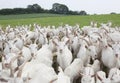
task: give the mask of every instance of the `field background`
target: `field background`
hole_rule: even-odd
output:
[[[0,15],[0,26],[5,27],[8,25],[14,26],[19,25],[25,25],[32,24],[36,23],[42,25],[40,26],[45,26],[52,25],[59,26],[60,24],[64,24],[62,25],[67,24],[72,25],[79,24],[82,28],[82,26],[89,25],[90,23],[90,21],[95,21],[99,23],[105,23],[111,21],[113,24],[113,26],[120,26],[120,14],[103,15],[88,15],[84,16],[76,15],[67,15],[51,14],[23,14],[19,15]]]

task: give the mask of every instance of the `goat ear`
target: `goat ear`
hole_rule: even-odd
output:
[[[94,75],[91,75],[91,77],[95,77],[95,73]]]
[[[101,41],[99,37],[98,40],[99,41]]]
[[[59,72],[64,73],[62,68],[59,66],[58,69]]]
[[[65,44],[67,45],[70,41],[71,40],[67,40]]]
[[[87,36],[90,38],[90,35]]]
[[[84,74],[83,73],[79,73],[80,76],[84,76]]]
[[[38,44],[38,40],[39,42],[38,37],[36,40],[35,38],[34,44]]]
[[[88,46],[85,45],[85,48],[88,49]]]
[[[3,53],[2,58],[3,56],[2,60],[6,60],[7,59],[5,55]]]
[[[5,78],[0,78],[0,81],[7,83],[8,83],[8,80],[4,79]]]
[[[23,45],[28,48],[29,48],[29,45]]]
[[[108,46],[111,47],[112,47],[112,45],[108,43]]]
[[[9,43],[8,42],[6,39],[2,41],[5,43]]]
[[[118,54],[115,54],[115,57],[118,58]]]
[[[17,54],[20,55],[22,56],[22,51],[21,51]]]
[[[54,83],[54,81],[55,81],[59,78],[55,78],[53,79],[48,83]]]
[[[54,43],[57,47],[59,45],[53,40],[52,39],[53,45]]]

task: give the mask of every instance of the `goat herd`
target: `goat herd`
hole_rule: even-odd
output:
[[[110,22],[105,24],[101,23],[101,24],[98,28],[97,23],[93,22],[92,21],[90,26],[84,26],[80,29],[79,25],[72,26],[65,24],[67,25],[57,27],[53,26],[42,27],[39,25],[35,24],[31,26],[31,25],[16,26],[15,28],[8,26],[4,29],[0,28],[0,79],[0,83],[120,83],[120,69],[119,71],[120,65],[120,28],[118,27],[111,27],[112,23]],[[32,28],[33,26],[33,30],[29,30]]]

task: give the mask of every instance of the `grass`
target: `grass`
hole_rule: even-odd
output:
[[[42,13],[40,14],[26,14],[12,15],[0,15],[0,20],[14,19],[20,19],[33,18],[37,18],[42,17],[40,18],[45,17],[50,17],[61,16],[63,15],[57,14],[50,14]]]
[[[42,26],[52,25],[59,26],[61,24],[67,24],[71,25],[80,24],[80,26],[82,26],[89,25],[90,21],[97,21],[99,23],[103,23],[101,22],[105,23],[109,21],[111,21],[114,25],[115,26],[120,26],[120,14],[108,15],[90,15],[86,16],[72,15],[67,15],[69,16],[64,15],[50,14],[23,14],[19,15],[10,15],[2,16],[1,14],[0,19],[0,24],[2,27],[6,27],[8,25],[14,26],[19,25],[25,25],[36,23],[41,25]]]

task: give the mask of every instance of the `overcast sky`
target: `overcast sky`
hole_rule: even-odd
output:
[[[26,6],[32,4],[36,3],[39,4],[42,8],[46,9],[50,9],[52,8],[52,4],[55,3],[59,3],[67,5],[71,11],[72,10],[76,11],[85,10],[87,13],[92,14],[96,13],[99,14],[105,14],[113,12],[120,13],[120,0],[0,0],[0,9],[5,8],[10,8],[21,7],[25,7],[23,8],[28,7]]]

